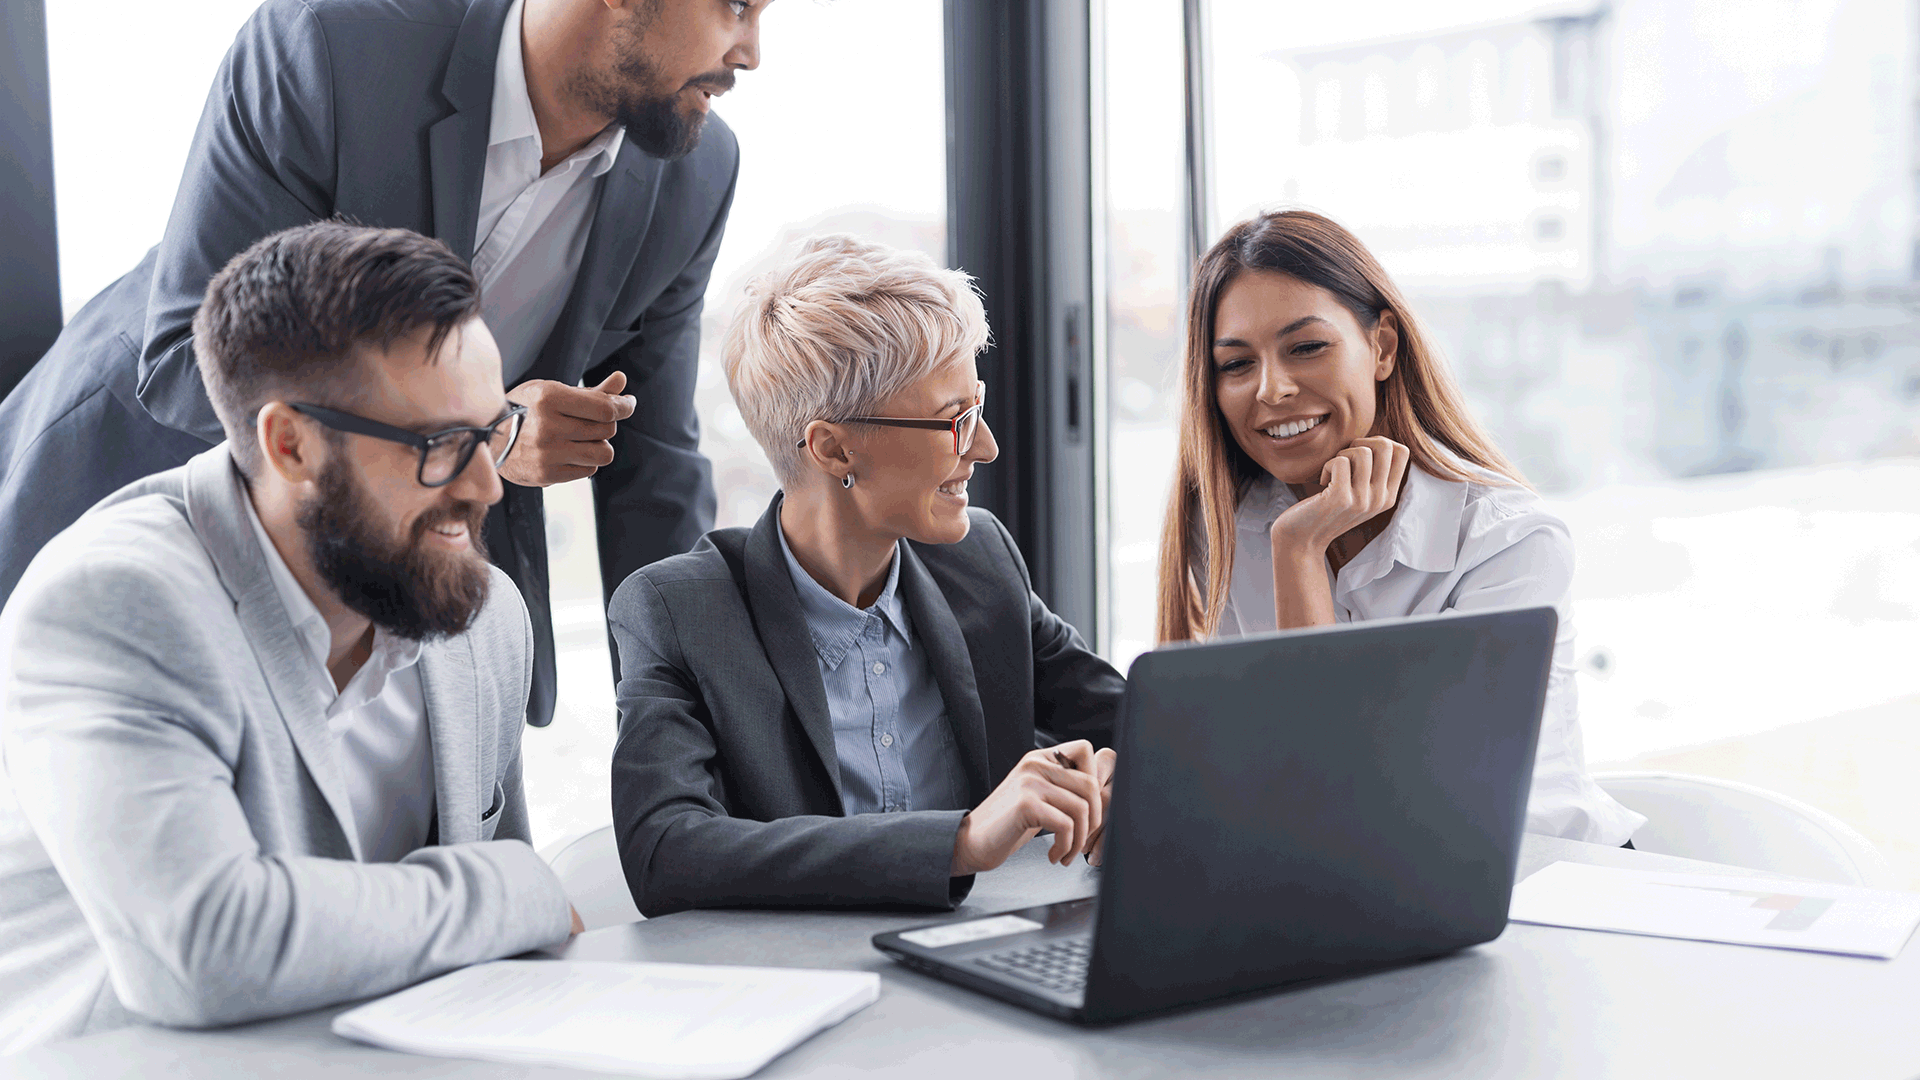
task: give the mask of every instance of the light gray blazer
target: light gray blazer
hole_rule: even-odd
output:
[[[393,864],[362,864],[328,722],[301,687],[312,675],[247,518],[239,476],[223,444],[112,495],[52,541],[33,562],[0,617],[0,1053],[130,1022],[129,1013],[169,1025],[210,1026],[287,1013],[381,993],[463,965],[555,944],[570,931],[569,904],[557,879],[529,845],[519,741],[532,663],[528,613],[510,581],[495,569],[490,600],[467,634],[426,646],[419,661],[436,776],[436,842]]]

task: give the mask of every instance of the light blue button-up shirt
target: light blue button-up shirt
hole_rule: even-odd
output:
[[[781,529],[777,530],[810,637],[816,651],[835,738],[844,811],[848,814],[967,808],[966,785],[946,710],[925,649],[913,649],[910,619],[897,589],[903,553],[897,546],[885,588],[871,607],[856,609],[823,588],[797,561]]]

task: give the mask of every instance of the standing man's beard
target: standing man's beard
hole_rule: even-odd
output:
[[[491,577],[480,536],[487,507],[465,500],[421,513],[405,542],[397,543],[376,531],[381,511],[354,481],[343,458],[335,454],[318,478],[316,497],[301,506],[298,517],[315,569],[345,605],[396,637],[418,641],[464,633],[487,599]],[[466,522],[472,554],[429,552],[421,542],[427,528],[450,521]]]
[[[733,72],[725,69],[697,76],[673,91],[662,94],[656,89],[666,82],[644,51],[642,40],[649,8],[637,8],[620,30],[616,51],[618,58],[611,72],[577,70],[570,79],[569,91],[596,112],[609,116],[625,127],[626,135],[648,154],[669,161],[684,157],[698,145],[707,113],[682,111],[679,92],[690,85],[721,93],[731,89],[736,81]]]

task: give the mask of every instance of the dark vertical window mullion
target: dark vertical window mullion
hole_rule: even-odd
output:
[[[0,206],[7,207],[6,256],[0,259],[0,398],[12,389],[51,344],[62,326],[54,204],[48,56],[45,10],[42,0],[10,0],[0,6],[0,37],[6,42],[0,54],[0,177]]]
[[[1211,203],[1212,199],[1210,145],[1211,118],[1207,91],[1208,69],[1208,35],[1205,0],[1182,0],[1183,28],[1184,122],[1183,249],[1184,258],[1180,276],[1183,295],[1194,265],[1212,241]]]
[[[980,363],[989,388],[988,415],[1002,449],[999,461],[975,472],[974,501],[1000,515],[1027,558],[1037,591],[1060,615],[1091,636],[1097,628],[1093,411],[1091,342],[1091,181],[1087,5],[1053,0],[1016,0],[995,4],[947,0],[949,254],[951,263],[975,275],[985,296],[995,341]]]

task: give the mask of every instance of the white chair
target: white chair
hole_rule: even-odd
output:
[[[638,921],[643,918],[634,902],[624,876],[611,825],[586,831],[549,846],[540,853],[556,873],[585,928],[591,930]]]
[[[1631,838],[1637,850],[1733,865],[1792,877],[1871,887],[1886,887],[1889,881],[1889,865],[1870,841],[1835,816],[1776,792],[1743,783],[1702,776],[1654,771],[1598,773],[1594,778],[1610,796],[1649,819]]]

